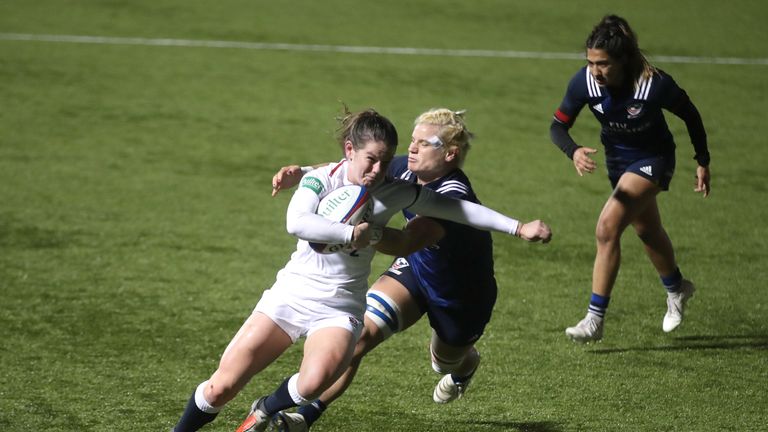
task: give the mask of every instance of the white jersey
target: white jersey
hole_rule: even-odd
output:
[[[328,220],[315,213],[321,199],[331,191],[339,187],[352,184],[347,178],[348,163],[344,160],[312,171],[303,177],[290,202],[287,213],[287,230],[299,238],[296,250],[288,263],[277,275],[279,285],[286,294],[298,299],[315,300],[345,308],[358,307],[361,314],[365,305],[365,295],[375,249],[371,246],[356,251],[321,254],[311,249],[308,242],[335,243],[350,243],[354,227]],[[406,208],[417,214],[436,217],[470,225],[476,228],[514,234],[518,227],[518,221],[471,202],[449,198],[415,184],[403,181],[388,179],[369,189],[373,203],[372,215],[368,221],[374,225],[384,227],[392,216]]]

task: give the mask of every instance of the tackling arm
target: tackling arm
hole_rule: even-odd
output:
[[[552,234],[550,228],[544,223],[538,220],[523,225],[517,220],[504,215],[484,206],[467,201],[447,197],[425,188],[421,188],[420,193],[410,210],[420,215],[436,217],[471,226],[475,228],[487,231],[496,231],[518,236],[528,241],[541,241],[545,243],[551,239]]]
[[[272,197],[276,196],[280,190],[293,188],[298,184],[303,176],[312,170],[327,165],[328,163],[302,167],[298,165],[293,165],[285,166],[279,169],[272,179]]]

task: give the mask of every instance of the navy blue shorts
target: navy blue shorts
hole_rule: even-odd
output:
[[[490,320],[495,300],[495,295],[487,301],[483,301],[471,304],[464,303],[460,304],[442,305],[437,303],[422,286],[414,274],[410,265],[405,258],[400,257],[396,259],[384,275],[391,277],[403,285],[409,292],[417,304],[421,312],[427,314],[431,326],[443,342],[453,346],[464,346],[472,344],[481,337],[487,324]]]
[[[660,155],[631,161],[619,160],[611,160],[607,162],[608,167],[609,179],[613,188],[615,188],[621,176],[627,172],[631,172],[641,176],[651,181],[664,191],[668,190],[674,173],[676,160],[673,153],[666,155]]]

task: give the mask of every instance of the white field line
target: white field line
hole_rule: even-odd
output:
[[[223,48],[232,49],[316,52],[327,52],[369,54],[416,55],[427,56],[503,58],[584,60],[583,53],[535,52],[525,51],[433,49],[427,48],[324,45],[250,42],[205,40],[171,39],[69,35],[58,35],[7,33],[0,33],[0,41],[20,41],[117,45]],[[768,65],[768,58],[702,57],[651,55],[652,61],[667,63],[723,64],[734,65]]]

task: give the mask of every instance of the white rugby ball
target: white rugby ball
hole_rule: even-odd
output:
[[[373,203],[367,190],[364,186],[353,185],[339,187],[330,192],[322,198],[318,206],[316,213],[329,220],[350,225],[356,225],[370,217]],[[310,247],[318,253],[328,254],[350,249],[348,245],[340,244],[330,244],[313,242],[309,242]]]

